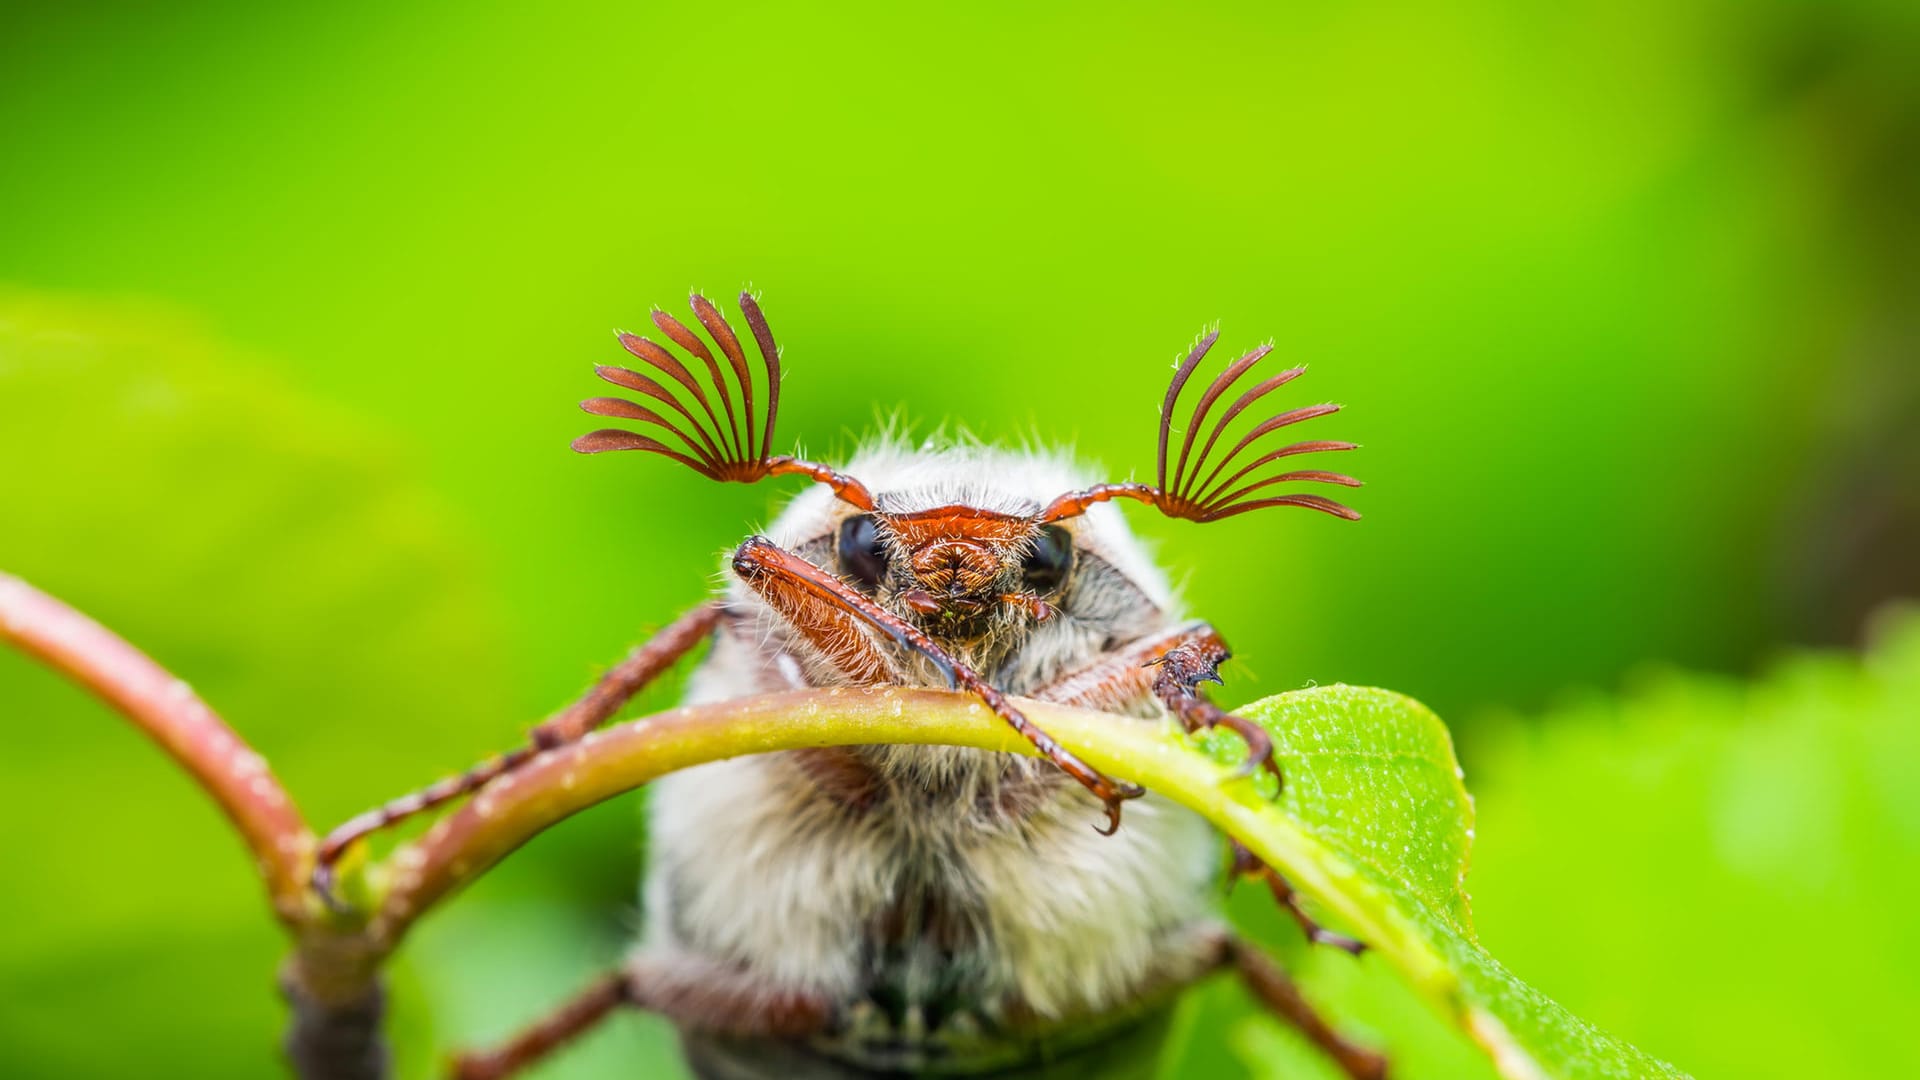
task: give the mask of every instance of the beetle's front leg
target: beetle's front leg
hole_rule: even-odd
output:
[[[1238,775],[1246,776],[1264,765],[1279,782],[1283,780],[1270,735],[1257,724],[1219,709],[1201,696],[1196,687],[1205,681],[1219,683],[1218,666],[1232,655],[1216,630],[1209,623],[1193,621],[1138,639],[1092,665],[1065,676],[1035,692],[1039,699],[1098,709],[1120,708],[1150,693],[1192,732],[1221,725],[1240,735],[1249,751]]]
[[[1229,654],[1218,632],[1209,623],[1194,621],[1136,640],[1090,666],[1069,674],[1035,692],[1035,698],[1106,711],[1124,707],[1150,693],[1166,702],[1165,683],[1185,679],[1218,681],[1215,667]],[[1297,921],[1310,941],[1335,947],[1356,955],[1366,948],[1362,942],[1322,927],[1305,911],[1294,888],[1279,874],[1235,841],[1232,880],[1253,876],[1263,880],[1276,900]],[[1263,743],[1271,754],[1271,739]],[[1278,769],[1268,757],[1268,767]]]
[[[1221,682],[1216,668],[1231,655],[1217,635],[1192,635],[1166,651],[1153,664],[1159,669],[1152,686],[1154,694],[1192,730],[1222,726],[1240,735],[1248,747],[1248,760],[1239,768],[1239,775],[1245,776],[1264,764],[1280,785],[1285,779],[1274,755],[1271,736],[1258,724],[1220,709],[1200,695],[1196,686],[1205,681]],[[1329,945],[1359,956],[1366,946],[1362,942],[1322,927],[1304,910],[1291,883],[1235,841],[1233,876],[1257,876],[1265,882],[1277,902],[1288,911],[1312,943]]]
[[[1216,635],[1206,638],[1193,638],[1182,642],[1150,663],[1159,669],[1151,687],[1153,694],[1192,732],[1223,726],[1239,735],[1247,746],[1247,756],[1236,772],[1237,777],[1246,777],[1263,766],[1275,777],[1276,789],[1284,783],[1284,774],[1274,755],[1273,740],[1266,730],[1254,722],[1222,710],[1204,697],[1197,687],[1205,682],[1221,683],[1217,667],[1232,655],[1224,643]]]
[[[840,667],[858,666],[869,653],[877,661],[885,661],[870,638],[853,627],[856,621],[891,638],[897,645],[927,658],[952,686],[978,698],[1050,760],[1100,799],[1107,811],[1108,827],[1099,831],[1109,835],[1119,827],[1122,802],[1145,794],[1143,788],[1106,777],[1062,746],[1015,708],[1005,695],[906,620],[885,609],[831,573],[757,535],[744,542],[731,560],[735,573]]]

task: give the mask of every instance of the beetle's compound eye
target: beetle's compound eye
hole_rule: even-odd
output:
[[[881,545],[875,522],[871,515],[861,514],[846,519],[840,528],[838,543],[838,559],[842,573],[853,580],[864,592],[873,593],[888,569],[888,555]]]
[[[1023,571],[1027,587],[1037,594],[1052,593],[1063,583],[1072,565],[1074,554],[1072,538],[1067,529],[1057,524],[1043,527],[1035,539],[1033,548],[1024,562]]]

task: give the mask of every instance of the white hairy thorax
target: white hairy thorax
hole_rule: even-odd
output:
[[[1200,943],[1214,930],[1211,885],[1220,874],[1220,852],[1210,827],[1190,812],[1151,796],[1130,803],[1118,834],[1101,836],[1102,804],[1044,760],[952,747],[867,747],[854,751],[879,788],[874,804],[856,813],[813,781],[794,753],[721,761],[666,776],[653,787],[643,960],[686,960],[739,973],[761,986],[820,995],[857,1020],[888,1000],[896,1006],[878,1034],[913,1066],[913,1042],[944,1023],[957,1030],[1017,1018],[1042,1027],[1110,1015],[1157,986],[1185,982],[1202,964]],[[1075,567],[1044,622],[1011,614],[974,640],[940,642],[1008,694],[1029,693],[1177,620],[1171,590],[1113,506],[1100,505],[1065,523],[1074,540]],[[969,446],[912,449],[886,443],[861,454],[847,467],[871,488],[880,511],[901,512],[958,504],[1027,515],[1088,479],[1063,458]],[[736,581],[728,593],[733,612],[689,685],[688,703],[714,702],[800,685],[832,685],[839,677],[750,589]],[[822,486],[798,495],[767,531],[772,541],[836,573],[835,537],[842,521],[860,512]],[[906,685],[945,686],[937,671],[899,655]],[[1165,722],[1151,696],[1124,707],[1147,723]],[[879,602],[907,616],[883,590]]]

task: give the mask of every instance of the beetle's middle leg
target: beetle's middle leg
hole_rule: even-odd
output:
[[[852,650],[855,658],[869,651],[878,656],[867,636],[853,627],[854,620],[887,636],[897,644],[930,660],[953,686],[977,697],[1050,760],[1102,801],[1108,816],[1106,835],[1118,829],[1122,802],[1145,794],[1144,788],[1110,779],[1080,759],[1025,717],[1001,692],[911,624],[883,608],[833,574],[757,535],[742,543],[732,559],[733,570],[766,601],[794,621],[796,628],[844,668],[847,663],[828,650]]]
[[[1291,914],[1311,943],[1333,946],[1358,957],[1367,946],[1361,941],[1327,929],[1319,924],[1304,910],[1297,893],[1286,879],[1237,841],[1232,841],[1233,864],[1231,872],[1236,880],[1241,877],[1253,877],[1264,881],[1275,901]]]
[[[1335,1030],[1314,1009],[1284,972],[1256,946],[1230,935],[1225,935],[1220,939],[1218,965],[1232,968],[1251,993],[1276,1017],[1292,1025],[1337,1063],[1352,1080],[1384,1080],[1388,1071],[1388,1060],[1377,1052],[1355,1044]]]
[[[533,728],[528,743],[416,792],[394,799],[346,821],[326,835],[317,852],[312,878],[315,888],[331,903],[332,867],[354,842],[422,812],[477,790],[522,766],[546,750],[577,741],[613,716],[630,698],[709,636],[723,614],[721,604],[707,601],[685,613],[611,669],[569,707]]]

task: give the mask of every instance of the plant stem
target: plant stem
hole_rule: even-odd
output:
[[[156,742],[219,806],[252,852],[276,918],[294,936],[295,946],[280,979],[293,1016],[285,1047],[297,1074],[306,1080],[384,1080],[391,1068],[381,1031],[385,1007],[376,954],[358,923],[329,916],[307,886],[317,839],[263,758],[232,731],[188,685],[105,627],[16,577],[0,573],[0,641],[35,657],[113,707]]]
[[[103,626],[51,596],[14,577],[0,573],[0,640],[14,645],[58,671],[124,715],[195,779],[235,826],[255,858],[277,918],[291,930],[303,924],[311,901],[303,884],[316,839],[264,759],[235,734],[187,684]]]
[[[624,723],[543,755],[488,788],[386,861],[384,889],[367,929],[373,947],[385,953],[397,945],[413,922],[545,828],[579,811],[675,770],[719,759],[813,746],[934,743],[1032,755],[1034,748],[992,713],[967,696],[938,690],[879,688],[796,691],[679,709]],[[1418,931],[1326,848],[1257,792],[1254,782],[1228,780],[1230,771],[1198,751],[1171,726],[1023,699],[1017,705],[1027,716],[1103,773],[1138,783],[1201,814],[1246,846],[1300,889],[1331,908],[1446,1012],[1459,1007],[1453,973]]]

